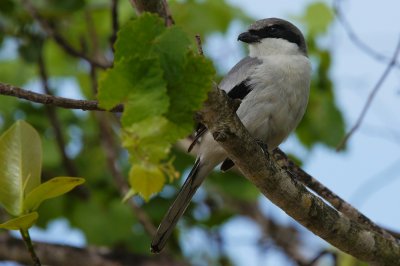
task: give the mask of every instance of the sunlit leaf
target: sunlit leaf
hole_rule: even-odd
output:
[[[25,197],[24,202],[24,206],[23,210],[26,212],[36,210],[43,201],[52,198],[57,197],[64,194],[68,192],[77,186],[85,182],[84,178],[70,177],[55,177],[42,184],[41,184],[34,189]]]
[[[17,216],[21,214],[23,210],[23,197],[40,184],[41,167],[42,159],[42,151],[40,137],[34,128],[24,121],[19,120],[0,137],[0,202],[11,215]]]
[[[24,215],[18,217],[7,221],[1,224],[0,223],[0,228],[1,228],[9,230],[26,230],[28,229],[35,223],[39,216],[37,212],[31,212],[31,213]]]
[[[167,159],[171,147],[177,140],[190,134],[192,130],[194,111],[200,109],[202,103],[206,98],[214,76],[214,71],[212,63],[203,57],[196,54],[190,50],[190,40],[181,28],[175,26],[166,28],[162,19],[152,14],[145,13],[136,19],[129,22],[121,28],[115,47],[115,60],[113,68],[105,72],[100,79],[98,97],[101,106],[108,109],[121,103],[125,104],[122,118],[123,131],[122,138],[124,147],[129,151],[131,161],[134,165],[131,171],[130,179],[133,190],[147,199],[152,194],[160,190],[165,181],[165,174],[157,169],[165,165],[161,160]],[[176,172],[170,163],[167,173],[175,176]],[[154,171],[154,175],[145,173]],[[143,165],[152,165],[144,168]]]
[[[150,162],[155,164],[166,157],[172,145],[171,143],[175,138],[174,134],[176,134],[174,130],[174,125],[164,118],[159,116],[154,116],[134,124],[125,130],[124,134],[122,136],[123,145],[130,153],[132,162],[135,163],[142,161]]]
[[[165,178],[164,174],[157,166],[149,165],[140,165],[136,164],[132,166],[129,175],[129,181],[131,186],[133,190],[140,194],[145,200],[149,199],[151,195],[160,191],[165,183]]]

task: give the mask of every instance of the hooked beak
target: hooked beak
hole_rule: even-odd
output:
[[[247,43],[253,43],[258,42],[260,41],[260,37],[256,35],[249,32],[243,32],[238,36],[238,40]]]

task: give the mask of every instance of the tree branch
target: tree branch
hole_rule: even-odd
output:
[[[158,14],[160,17],[164,18],[166,26],[170,26],[174,24],[174,21],[171,14],[166,0],[130,0],[131,3],[135,8],[139,14],[143,12],[149,12]]]
[[[391,71],[396,63],[396,61],[400,51],[400,39],[399,39],[393,55],[391,60],[383,73],[374,87],[370,93],[364,106],[359,117],[354,125],[346,135],[338,146],[336,150],[341,150],[346,144],[348,140],[360,126],[376,94]]]
[[[321,197],[331,204],[336,210],[344,214],[349,218],[355,221],[364,225],[369,228],[378,232],[388,239],[393,239],[395,236],[377,225],[366,216],[360,212],[350,204],[328,188],[326,187],[313,177],[307,173],[288,158],[286,154],[278,148],[274,150],[272,155],[279,166],[286,170],[291,177],[294,178],[315,192]]]
[[[163,255],[149,257],[149,256],[134,254],[121,250],[113,250],[106,248],[97,248],[93,247],[87,248],[80,248],[62,245],[39,242],[34,242],[35,250],[44,265],[71,266],[85,266],[89,265],[94,266],[126,266],[130,265],[141,266],[149,266],[153,265],[168,266],[178,265],[182,266],[187,264],[180,261],[175,260]],[[0,261],[5,260],[18,262],[28,265],[32,264],[32,260],[22,240],[16,239],[7,234],[0,234]]]
[[[27,100],[31,102],[39,103],[47,105],[55,106],[70,109],[78,109],[86,111],[88,110],[99,111],[123,112],[123,106],[119,105],[115,107],[110,110],[106,110],[99,107],[97,101],[89,100],[77,100],[61,97],[44,94],[37,93],[32,91],[22,89],[18,87],[8,84],[0,83],[0,95],[11,96]]]
[[[385,238],[377,232],[368,230],[361,224],[354,221],[335,210],[309,191],[300,183],[296,180],[291,178],[268,154],[266,155],[260,147],[249,134],[238,118],[229,99],[223,91],[214,88],[209,95],[203,109],[200,113],[202,122],[206,125],[216,140],[224,148],[240,170],[264,195],[293,218],[314,233],[334,246],[351,255],[365,261],[382,265],[396,265],[400,259],[400,245],[394,240]]]
[[[119,29],[118,12],[118,0],[111,0],[111,15],[112,29],[112,33],[110,37],[110,44],[113,51],[114,51],[114,45],[117,38],[117,33]]]

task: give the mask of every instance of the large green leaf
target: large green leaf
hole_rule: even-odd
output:
[[[125,109],[122,118],[122,122],[124,126],[128,126],[134,123],[150,117],[163,114],[167,111],[169,103],[167,92],[166,84],[163,78],[163,73],[157,58],[145,59],[137,57],[127,59],[123,59],[111,69],[106,72],[101,79],[98,97],[101,105],[106,108],[111,108],[119,103],[125,103]]]
[[[26,230],[29,228],[35,223],[39,216],[37,212],[32,212],[7,221],[1,224],[0,223],[0,228],[6,229],[9,230]]]
[[[124,58],[138,56],[145,58],[149,56],[152,52],[152,48],[154,44],[156,38],[166,30],[163,20],[159,17],[148,13],[145,13],[138,18],[139,19],[132,20],[127,23],[122,27],[118,33],[118,38],[115,44],[115,61],[117,62]],[[176,40],[177,43],[181,40]]]
[[[41,203],[45,200],[52,198],[57,197],[64,194],[68,192],[77,186],[85,182],[84,178],[68,177],[55,177],[42,184],[38,186],[29,193],[26,196],[24,200],[24,206],[23,208],[24,212],[29,212],[37,209]]]
[[[168,119],[169,119],[183,130],[181,135],[178,135],[179,138],[185,137],[185,135],[191,132],[193,124],[193,115],[195,111],[200,109],[202,104],[207,99],[207,93],[211,88],[214,75],[214,69],[211,62],[203,57],[190,52],[187,55],[187,60],[181,73],[172,86],[168,87],[168,91],[170,98],[170,108],[167,114]]]
[[[42,151],[40,137],[34,128],[24,121],[19,120],[0,137],[0,202],[11,215],[17,216],[21,214],[23,210],[23,200],[24,196],[40,184],[41,167],[42,159]]]
[[[201,56],[197,55],[190,50],[190,40],[181,28],[175,26],[166,28],[162,19],[152,14],[145,13],[138,18],[129,22],[121,28],[115,47],[115,59],[113,68],[105,72],[100,79],[98,97],[101,106],[108,109],[120,103],[124,103],[124,112],[122,116],[123,133],[122,138],[124,146],[130,153],[131,162],[135,164],[131,169],[131,182],[133,189],[145,198],[160,190],[166,179],[163,171],[155,173],[155,169],[165,169],[165,161],[169,154],[171,145],[179,139],[190,134],[193,122],[192,118],[194,111],[200,108],[202,102],[206,99],[214,74],[214,70],[211,62]],[[153,171],[154,176],[145,173]],[[169,169],[166,173],[175,173]]]

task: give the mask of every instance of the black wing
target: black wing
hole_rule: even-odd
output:
[[[262,63],[262,61],[258,59],[250,57],[245,57],[232,68],[218,86],[222,89],[226,91],[228,96],[233,99],[238,99],[243,100],[248,94],[252,89],[248,82],[248,78],[251,72],[256,66]],[[199,123],[196,128],[195,135],[194,139],[188,149],[189,153],[197,143],[200,138],[207,132],[207,128],[203,124]],[[234,86],[232,85],[237,84]]]
[[[240,83],[230,90],[227,94],[230,98],[243,100],[247,94],[251,91],[251,88],[248,84],[248,78]],[[188,149],[189,153],[197,143],[200,137],[206,133],[207,129],[203,124],[199,123],[196,128],[195,135],[195,136],[193,140]]]

